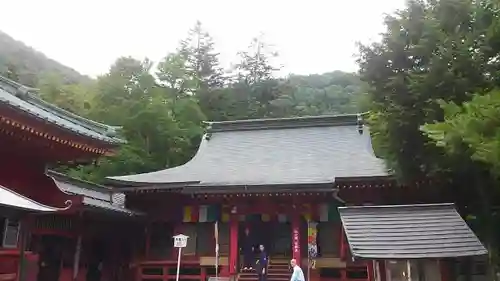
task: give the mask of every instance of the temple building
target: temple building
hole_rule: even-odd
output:
[[[166,238],[180,233],[189,236],[187,246],[183,251],[181,280],[205,280],[216,273],[214,267],[217,263],[219,275],[246,281],[256,280],[255,272],[241,272],[243,232],[249,232],[258,245],[263,244],[270,256],[269,281],[285,281],[291,278],[287,264],[292,257],[299,262],[310,280],[332,281],[375,280],[416,280],[451,280],[455,270],[450,260],[455,261],[471,256],[483,256],[488,253],[451,204],[439,204],[453,201],[453,194],[431,185],[437,184],[426,180],[403,186],[397,183],[373,152],[369,130],[363,123],[362,115],[352,115],[211,122],[195,156],[184,165],[150,173],[110,177],[111,184],[126,194],[128,206],[144,211],[150,219],[144,243],[144,251],[136,256],[133,266],[138,281],[155,280],[175,280],[176,252]],[[220,258],[216,258],[215,244],[218,244]]]
[[[37,91],[0,76],[0,155],[2,159],[0,173],[0,280],[57,281],[86,280],[96,272],[104,277],[118,275],[120,268],[128,268],[128,261],[120,267],[120,258],[126,256],[120,251],[126,251],[129,238],[118,235],[126,228],[129,234],[134,235],[130,224],[139,214],[125,208],[125,195],[107,188],[84,182],[50,171],[50,167],[56,164],[90,163],[100,156],[110,154],[124,141],[116,137],[116,128],[88,120],[45,102],[38,97]]]

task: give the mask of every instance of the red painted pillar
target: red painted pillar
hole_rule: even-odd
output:
[[[300,234],[300,216],[298,213],[294,213],[292,217],[291,223],[292,237],[292,255],[293,259],[295,259],[300,266],[301,262],[301,254],[300,256],[301,251],[301,247],[300,243],[301,239]]]
[[[375,276],[374,272],[375,268],[374,269],[375,262],[372,260],[370,260],[366,262],[367,268],[367,280],[370,281],[375,281]]]
[[[380,276],[380,280],[382,281],[386,281],[387,279],[387,274],[386,265],[384,260],[382,260],[378,261],[378,263]]]
[[[230,235],[229,256],[229,274],[232,275],[236,274],[237,272],[238,257],[239,253],[238,248],[238,218],[237,214],[232,214],[230,218]]]
[[[345,236],[342,224],[341,223],[339,228],[340,232],[339,237],[340,248],[339,246],[340,252],[340,258],[343,262],[345,260],[346,256],[345,240]]]
[[[201,281],[205,281],[207,280],[206,267],[201,267],[200,279]]]
[[[148,224],[145,229],[145,248],[145,259],[147,260],[149,258],[150,248],[150,244],[151,232],[150,225]]]
[[[451,280],[449,263],[445,260],[439,260],[439,264],[441,279],[441,281],[447,281]]]

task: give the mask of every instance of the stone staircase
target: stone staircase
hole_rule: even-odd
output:
[[[291,276],[291,270],[289,264],[289,260],[285,259],[275,259],[271,258],[270,260],[267,277],[267,281],[289,281]],[[241,272],[238,277],[238,281],[258,281],[258,276],[254,269],[253,271]]]

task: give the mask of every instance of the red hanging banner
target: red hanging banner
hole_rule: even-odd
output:
[[[293,221],[292,224],[292,244],[293,258],[296,259],[297,263],[299,264],[301,263],[300,256],[301,249],[300,248],[300,223]]]

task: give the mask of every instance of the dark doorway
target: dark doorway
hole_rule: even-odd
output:
[[[63,238],[55,236],[41,236],[39,246],[39,269],[37,277],[37,281],[58,281],[59,279],[62,262],[62,245],[65,244],[61,241]]]
[[[273,221],[269,222],[256,221],[249,223],[242,223],[240,226],[239,233],[244,234],[245,228],[249,228],[256,250],[260,244],[264,245],[269,255],[279,257],[289,257],[291,254],[292,237],[291,232],[291,227],[290,223]],[[242,235],[240,235],[240,242],[244,239]]]
[[[97,238],[91,241],[90,248],[91,249],[90,254],[88,258],[88,263],[87,270],[86,281],[100,281],[102,277],[103,264],[106,258],[107,251],[106,242],[103,240]]]

